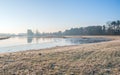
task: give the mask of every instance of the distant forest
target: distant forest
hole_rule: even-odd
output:
[[[52,33],[39,33],[39,31],[36,31],[36,33],[31,33],[33,32],[29,30],[30,33],[27,34],[38,36],[49,36],[54,35],[52,36],[56,35],[54,36],[58,35],[56,36],[67,35],[120,35],[120,20],[116,20],[118,21],[110,21],[105,24],[107,25],[102,25],[90,26],[86,27],[74,28],[68,29],[63,32],[61,31],[56,32]]]

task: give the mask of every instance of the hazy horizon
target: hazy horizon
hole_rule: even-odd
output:
[[[107,21],[120,20],[120,14],[119,16],[120,10],[120,0],[18,0],[0,0],[0,33],[24,33],[28,30],[26,29],[32,29],[34,32],[36,29],[40,32],[50,32],[63,31],[66,29],[78,27],[84,27],[90,25],[102,25],[106,24]]]

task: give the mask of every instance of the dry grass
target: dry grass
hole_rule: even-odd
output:
[[[106,38],[110,38],[115,39],[115,40],[107,42],[97,43],[89,44],[85,44],[76,46],[72,46],[58,47],[41,50],[37,50],[27,51],[12,53],[5,53],[0,55],[0,75],[120,75],[120,42],[119,37],[118,35],[116,40],[115,37],[110,36]]]

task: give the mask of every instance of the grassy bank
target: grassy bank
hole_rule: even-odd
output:
[[[86,44],[79,45],[75,46],[71,46],[57,47],[40,50],[24,51],[20,52],[8,53],[0,54],[0,75],[119,75],[120,73],[120,36],[81,36],[85,38],[92,37],[103,37],[113,39],[112,41],[98,43]],[[77,37],[79,37],[78,35]]]
[[[11,37],[0,37],[0,40],[2,40],[10,38]]]

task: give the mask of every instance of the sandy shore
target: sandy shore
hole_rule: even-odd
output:
[[[73,46],[69,46],[59,47],[50,48],[46,49],[38,50],[25,51],[10,53],[1,53],[0,56],[0,75],[120,75],[120,36],[83,36],[81,37],[83,38],[108,38],[113,40],[111,41],[97,43],[85,44]],[[79,38],[80,36],[73,36]],[[66,37],[70,37],[72,36],[68,36]]]

